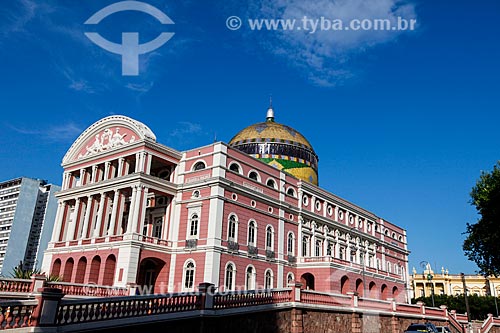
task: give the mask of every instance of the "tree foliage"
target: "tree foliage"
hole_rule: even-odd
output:
[[[469,295],[468,299],[470,311],[470,316],[471,320],[482,320],[486,319],[489,313],[496,315],[496,311],[495,298],[491,296],[485,296]],[[466,308],[464,295],[457,295],[453,296],[449,295],[434,295],[434,302],[435,306],[446,305],[449,310],[455,310],[459,313],[466,313]],[[421,297],[416,299],[412,299],[412,303],[414,304],[419,301],[424,302],[426,306],[432,306],[432,301],[431,297]],[[500,304],[500,299],[497,298],[497,304]]]
[[[474,261],[479,268],[481,274],[498,276],[500,273],[500,160],[494,167],[493,172],[483,172],[470,194],[471,198],[471,202],[476,208],[480,216],[479,220],[474,224],[467,224],[466,232],[467,237],[463,245],[463,249],[468,259]]]

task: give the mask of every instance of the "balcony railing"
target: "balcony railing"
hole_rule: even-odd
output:
[[[275,252],[271,250],[266,250],[266,259],[269,260],[274,260],[275,258]]]
[[[248,248],[248,255],[252,257],[254,257],[258,256],[258,248],[254,246],[249,245]]]
[[[185,242],[185,247],[188,249],[195,249],[197,247],[198,241],[197,239],[187,239]]]
[[[232,241],[228,241],[227,243],[227,247],[229,251],[234,252],[238,252],[239,250],[239,244],[236,242]]]

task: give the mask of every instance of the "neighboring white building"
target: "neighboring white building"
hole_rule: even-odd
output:
[[[57,201],[53,192],[60,190],[59,186],[48,184],[43,180],[24,178],[14,179],[0,183],[0,274],[8,277],[14,267],[18,266],[21,261],[24,265],[23,269],[41,268],[43,253],[47,247],[53,228],[57,206]]]

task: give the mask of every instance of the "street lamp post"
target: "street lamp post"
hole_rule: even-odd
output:
[[[469,330],[472,330],[472,327],[470,317],[470,311],[468,299],[467,292],[466,282],[464,273],[460,273],[461,278],[462,280],[464,293],[466,309],[467,314],[467,318]]]
[[[431,292],[432,306],[435,307],[434,294],[434,285],[432,281],[433,277],[433,275],[429,272],[427,275],[427,279],[431,285]]]
[[[493,281],[489,280],[487,281],[491,284],[490,289],[490,295],[491,293],[492,286],[493,288],[493,294],[495,306],[496,312],[496,316],[499,317],[499,313],[497,301],[497,292],[494,285]]]

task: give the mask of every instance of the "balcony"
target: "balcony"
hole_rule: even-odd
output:
[[[233,252],[238,252],[239,250],[239,244],[236,242],[232,241],[228,241],[227,244],[228,251]]]
[[[271,250],[266,250],[266,260],[274,260],[275,258],[275,252]]]
[[[249,245],[248,248],[248,256],[253,257],[257,257],[258,255],[258,248],[254,246]]]
[[[198,240],[196,239],[187,239],[185,243],[185,248],[188,249],[195,249],[197,246]]]

